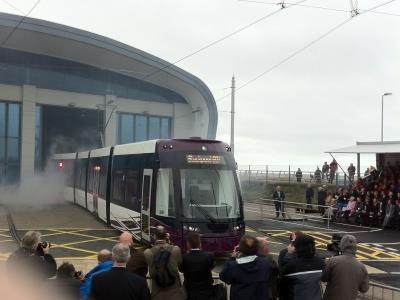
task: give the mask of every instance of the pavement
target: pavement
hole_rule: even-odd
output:
[[[331,237],[333,233],[337,233],[341,235],[348,234],[352,234],[357,238],[358,244],[358,249],[356,257],[365,264],[372,280],[387,285],[396,287],[400,287],[400,233],[396,231],[345,224],[338,224],[332,223],[328,225],[320,220],[310,218],[306,221],[293,219],[293,213],[290,220],[280,219],[275,219],[270,207],[256,204],[247,204],[244,209],[247,229],[247,232],[256,235],[268,236],[270,241],[271,254],[278,255],[280,250],[287,246],[290,232],[299,230],[315,238],[317,250],[319,255],[326,257],[332,255],[326,250],[327,244],[331,243]]]

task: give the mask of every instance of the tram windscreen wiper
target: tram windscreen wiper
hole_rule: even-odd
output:
[[[192,198],[190,198],[190,202],[192,206],[196,207],[203,216],[210,220],[212,223],[216,223],[217,222],[215,218],[210,215],[205,208],[200,205],[197,201]]]

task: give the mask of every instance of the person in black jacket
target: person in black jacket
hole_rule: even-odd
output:
[[[315,242],[312,236],[304,235],[296,238],[293,244],[295,248],[296,258],[290,261],[282,270],[282,286],[286,292],[280,299],[287,300],[322,300],[320,281],[324,267],[324,260],[316,256]]]
[[[305,195],[306,199],[307,207],[307,209],[312,209],[312,201],[314,197],[314,190],[311,186],[311,184],[308,184]]]
[[[10,255],[7,262],[7,270],[11,277],[22,279],[21,277],[28,279],[43,280],[55,276],[57,269],[57,265],[53,256],[49,254],[50,244],[41,242],[41,233],[34,231],[27,231],[22,239],[20,248]]]
[[[145,279],[128,271],[126,268],[127,263],[130,257],[130,247],[124,244],[120,243],[113,247],[112,254],[113,266],[111,270],[99,273],[93,276],[92,287],[90,297],[90,299],[101,300],[108,300],[112,299],[125,300],[150,300],[150,293]]]
[[[235,248],[231,259],[225,263],[222,270],[219,275],[221,280],[226,283],[231,285],[230,294],[230,300],[237,300],[250,299],[253,300],[263,300],[268,299],[269,290],[268,283],[270,272],[270,265],[266,259],[257,255],[259,248],[258,242],[256,238],[251,236],[246,235],[241,238],[239,246]]]
[[[57,270],[57,275],[56,279],[49,279],[47,283],[47,287],[50,288],[50,292],[53,299],[76,300],[80,300],[80,295],[79,291],[81,283],[79,275],[82,277],[82,272],[76,272],[75,267],[71,264],[65,261]]]
[[[273,196],[276,212],[276,218],[279,218],[280,213],[281,213],[283,218],[284,216],[285,218],[286,214],[284,210],[285,193],[282,191],[280,186],[276,186],[276,191],[274,191]]]
[[[214,266],[214,260],[212,255],[204,252],[201,249],[201,243],[199,234],[192,232],[186,236],[186,242],[188,253],[184,254],[182,258],[182,262],[180,269],[184,276],[184,287],[185,287],[188,300],[209,300],[213,295],[213,286],[212,269]]]

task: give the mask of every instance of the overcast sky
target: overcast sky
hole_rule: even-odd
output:
[[[381,95],[385,92],[392,92],[393,96],[385,98],[384,123],[384,140],[400,140],[400,16],[366,13],[354,18],[341,28],[271,72],[238,91],[236,105],[236,157],[239,164],[270,164],[315,165],[331,158],[323,151],[353,144],[357,141],[380,140],[380,125]],[[237,29],[278,9],[279,6],[230,0],[119,0],[108,1],[90,0],[42,0],[30,16],[75,27],[112,38],[172,62]],[[230,80],[234,72],[238,87],[263,72],[348,18],[351,13],[292,6],[177,65],[204,80],[217,100],[229,92]],[[216,102],[220,111],[217,138],[229,142],[230,138],[230,97]],[[350,10],[349,0],[308,0],[302,4]],[[394,1],[376,11],[400,14],[400,1]],[[11,0],[15,6],[26,12],[32,7],[36,0]],[[389,0],[359,0],[359,9],[368,9]],[[12,13],[19,13],[0,0],[0,11]],[[338,156],[346,164],[356,156]]]

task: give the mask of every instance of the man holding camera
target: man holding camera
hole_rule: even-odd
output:
[[[7,262],[7,270],[13,274],[17,273],[17,278],[22,275],[28,278],[47,279],[54,276],[57,270],[57,265],[53,256],[49,252],[51,244],[47,242],[41,242],[41,233],[34,231],[29,231],[22,237],[20,248],[10,255]]]

